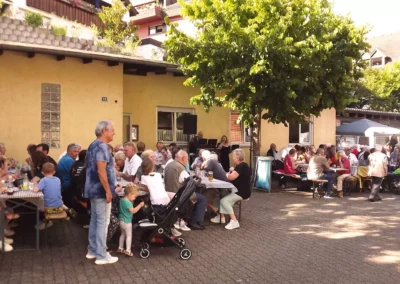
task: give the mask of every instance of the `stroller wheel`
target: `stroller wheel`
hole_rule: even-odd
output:
[[[180,244],[183,246],[185,246],[185,240],[182,238],[177,238],[177,240],[179,243]]]
[[[145,242],[141,244],[142,249],[148,250],[149,248],[149,244],[146,242]]]
[[[190,259],[192,255],[192,253],[190,249],[184,248],[186,249],[182,249],[180,252],[180,255],[181,259],[186,260]]]
[[[150,255],[150,251],[147,249],[142,249],[140,253],[140,257],[144,259],[147,259]]]

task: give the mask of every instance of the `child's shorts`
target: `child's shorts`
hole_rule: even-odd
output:
[[[61,207],[55,208],[45,208],[45,213],[48,214],[59,214],[63,212],[64,210],[62,206]]]

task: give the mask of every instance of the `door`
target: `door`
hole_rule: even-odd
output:
[[[132,118],[132,114],[128,113],[124,113],[123,116],[123,143],[130,142],[131,140],[131,130]]]

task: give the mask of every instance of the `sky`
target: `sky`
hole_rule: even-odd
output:
[[[371,32],[367,35],[370,37],[398,32],[400,32],[400,19],[399,15],[400,7],[400,0],[380,0],[376,1],[370,0],[331,0],[334,4],[334,12],[344,15],[350,14],[356,25],[370,24],[372,28]]]

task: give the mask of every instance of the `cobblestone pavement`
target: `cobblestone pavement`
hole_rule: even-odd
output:
[[[354,194],[343,199],[324,200],[311,198],[311,193],[282,191],[272,193],[254,192],[250,200],[244,202],[240,230],[228,231],[218,225],[208,225],[205,231],[199,231],[184,233],[185,240],[193,252],[192,260],[184,261],[178,258],[179,250],[173,247],[152,249],[150,259],[140,259],[136,250],[133,258],[122,256],[117,264],[102,266],[96,266],[93,261],[85,259],[85,249],[87,242],[87,231],[73,221],[64,226],[57,224],[49,229],[49,247],[39,252],[14,252],[0,255],[0,283],[256,283],[305,283],[309,284],[368,283],[400,284],[400,195],[383,194],[384,201],[377,203],[366,202],[366,194]],[[24,239],[29,238],[32,232],[26,232]]]

